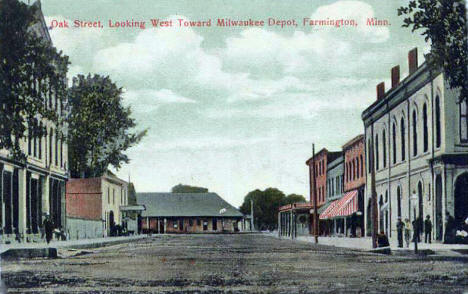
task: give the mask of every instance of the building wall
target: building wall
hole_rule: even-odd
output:
[[[345,192],[357,189],[362,186],[366,184],[365,159],[365,151],[364,136],[360,139],[350,145],[345,147],[344,152],[344,188]]]
[[[332,162],[328,164],[327,177],[327,201],[330,201],[338,199],[343,195],[344,189],[344,159],[342,155]]]
[[[327,177],[326,173],[327,169],[327,150],[323,148],[315,157],[315,179],[317,200],[317,204],[320,208],[326,201],[327,189]],[[312,168],[313,166],[311,158],[307,163],[309,167],[310,178],[312,179],[313,172]],[[314,201],[312,194],[310,200],[312,204]],[[310,191],[312,191],[312,181],[310,184]]]
[[[37,125],[45,126],[48,131],[45,137],[33,140],[28,140],[26,131],[26,139],[19,142],[21,150],[27,155],[27,164],[25,168],[23,164],[11,160],[11,151],[3,149],[0,150],[0,173],[2,177],[1,183],[5,175],[5,183],[9,186],[10,173],[14,175],[14,189],[0,191],[2,207],[2,214],[0,218],[0,225],[4,230],[0,238],[1,242],[13,241],[39,241],[41,237],[40,230],[46,214],[57,216],[56,227],[65,229],[65,196],[63,187],[68,176],[68,148],[66,142],[58,140],[55,132],[58,127],[48,120],[38,117],[36,119]],[[32,25],[33,31],[47,42],[51,41],[42,13],[39,8],[37,15],[37,23]],[[43,98],[45,103],[54,110],[57,104],[57,114],[62,117],[66,115],[65,109],[58,106],[65,97],[57,97],[53,94]],[[51,181],[60,188],[51,191]],[[11,210],[10,220],[6,220],[7,214]],[[66,126],[63,131],[66,137]],[[30,131],[34,126],[29,126]],[[57,155],[57,162],[54,160]],[[51,201],[53,196],[55,201]],[[9,225],[10,221],[13,225]]]
[[[101,180],[102,201],[101,204],[101,217],[105,220],[105,224],[106,234],[110,236],[111,222],[112,214],[113,216],[115,225],[122,224],[122,219],[120,211],[120,206],[124,206],[128,204],[128,184],[122,181],[113,179],[104,176],[100,178]]]
[[[460,116],[455,93],[446,89],[442,73],[431,80],[423,75],[416,76],[407,86],[409,90],[419,84],[423,86],[398,104],[389,109],[378,109],[375,114],[384,114],[372,124],[368,124],[365,131],[367,157],[371,155],[372,135],[374,140],[374,153],[376,172],[376,187],[378,207],[379,230],[384,229],[391,238],[397,238],[396,225],[398,217],[411,220],[420,215],[425,217],[429,215],[434,226],[432,233],[434,238],[443,234],[445,222],[445,212],[454,213],[454,187],[456,176],[468,171],[468,164],[462,162],[447,165],[440,161],[435,161],[432,170],[429,163],[433,159],[445,154],[466,154],[468,150],[468,144],[461,142],[459,128]],[[437,96],[440,100],[440,144],[437,143],[436,106]],[[371,198],[370,184],[370,166],[367,167],[367,177],[366,207]],[[440,201],[436,192],[438,188],[436,182],[437,177],[441,178]],[[387,133],[385,141],[387,152],[383,152],[383,132]],[[424,126],[424,109],[427,114],[427,133]],[[410,201],[413,194],[417,197],[417,201]],[[370,217],[370,210],[366,209],[366,218]],[[424,136],[428,139],[425,147]],[[401,126],[404,125],[403,136]],[[404,160],[402,149],[404,145]],[[413,149],[416,143],[417,149]],[[375,148],[379,150],[378,155]],[[377,136],[379,141],[377,146]]]
[[[100,220],[81,219],[79,218],[67,217],[67,232],[68,238],[72,240],[92,238],[100,238],[104,236],[103,226],[103,222]]]
[[[144,217],[140,219],[142,230],[147,230],[149,225],[149,229],[154,233],[159,232],[159,225],[161,221],[165,227],[165,233],[204,233],[223,232],[224,227],[224,231],[233,232],[235,231],[235,223],[239,222],[238,223],[238,229],[241,230],[241,224],[239,219],[231,218],[216,218],[217,227],[214,231],[213,224],[213,218],[144,218]],[[180,221],[184,222],[183,223],[183,229],[180,229]],[[205,221],[207,224],[207,230],[203,229]]]

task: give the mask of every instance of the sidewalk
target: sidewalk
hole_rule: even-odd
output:
[[[148,235],[135,235],[137,236],[111,237],[90,239],[86,239],[63,241],[53,241],[48,244],[44,242],[38,243],[25,243],[3,244],[0,245],[0,256],[3,258],[20,258],[43,257],[57,257],[57,249],[69,248],[78,249],[87,249],[119,244],[141,239],[146,238]]]
[[[318,244],[323,245],[367,251],[373,251],[372,246],[372,241],[371,237],[356,238],[340,237],[318,237]],[[433,243],[429,244],[423,243],[418,243],[418,250],[422,252],[427,252],[433,254],[451,256],[459,256],[468,253],[468,245],[458,244],[451,244]],[[409,249],[405,247],[401,248],[398,247],[397,239],[393,241],[390,241],[390,247],[393,253],[393,254],[404,255],[409,254],[414,252],[414,243],[410,243]],[[314,236],[310,235],[311,236],[299,236],[294,240],[313,243],[315,242]],[[277,232],[276,234],[268,233],[272,236],[278,238]],[[284,237],[281,239],[290,239]]]

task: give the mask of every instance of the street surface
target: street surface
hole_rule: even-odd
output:
[[[2,279],[10,293],[286,293],[461,293],[468,290],[468,267],[466,262],[435,260],[404,256],[387,256],[286,240],[281,240],[264,235],[247,234],[243,235],[161,235],[130,243],[89,250],[60,250],[62,257],[57,259],[40,259],[16,261],[2,261]]]

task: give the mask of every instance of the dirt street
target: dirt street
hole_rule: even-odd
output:
[[[63,258],[53,259],[42,259],[2,262],[2,279],[10,293],[282,293],[461,293],[468,290],[468,264],[461,261],[444,261],[418,258],[380,255],[278,239],[263,235],[161,235],[136,242],[91,250],[61,252]]]

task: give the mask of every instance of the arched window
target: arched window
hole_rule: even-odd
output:
[[[368,173],[371,173],[372,164],[371,157],[372,152],[371,145],[371,139],[368,139],[367,150],[369,151],[367,152],[368,158],[367,162],[368,168]]]
[[[353,158],[352,163],[351,178],[351,180],[354,180],[355,178],[355,172],[356,164],[355,166],[355,161]]]
[[[383,166],[385,169],[386,165],[387,152],[386,147],[386,133],[384,128],[382,135],[383,153],[382,151],[383,157]]]
[[[401,160],[404,161],[405,159],[405,151],[406,147],[405,140],[405,123],[404,118],[401,118],[400,128],[401,146]]]
[[[356,164],[355,178],[359,178],[359,167],[360,169],[359,161],[358,157],[355,158]]]
[[[427,118],[428,120],[427,113],[427,105],[428,104],[424,103],[423,108],[423,152],[427,152],[428,150],[428,123]]]
[[[360,158],[360,177],[361,177],[365,176],[363,175],[364,169],[363,156],[361,153]]]
[[[440,119],[441,121],[440,114],[440,101],[439,96],[436,96],[435,107],[435,122],[436,148],[439,148],[441,144],[441,130]]]
[[[418,152],[418,143],[417,124],[417,119],[416,110],[413,110],[412,118],[413,142],[413,156],[416,156]]]
[[[397,124],[393,123],[392,128],[392,148],[393,164],[396,164],[397,156],[396,137],[396,125]]]
[[[380,169],[379,168],[379,140],[378,135],[376,135],[375,142],[375,158],[376,170]]]
[[[468,142],[468,104],[466,100],[465,100],[460,103],[460,141],[463,142]]]

